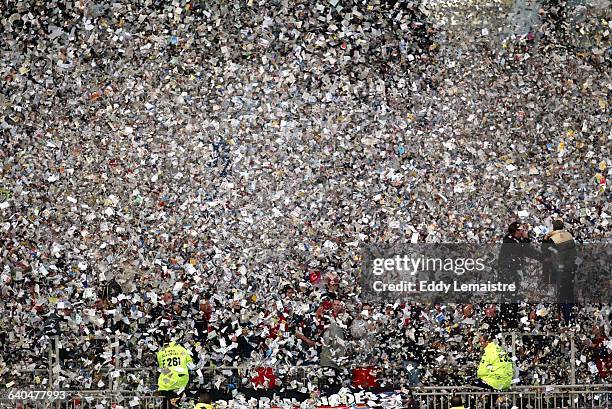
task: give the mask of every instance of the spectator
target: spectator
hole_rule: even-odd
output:
[[[556,284],[557,298],[561,305],[563,316],[566,322],[573,321],[572,313],[573,303],[575,300],[574,285],[576,269],[577,251],[576,244],[572,235],[564,229],[564,223],[558,219],[553,221],[553,232],[544,236],[543,243],[544,248],[551,254],[552,264],[552,275]]]
[[[355,342],[354,349],[358,352],[353,360],[356,364],[363,365],[368,365],[375,364],[378,359],[376,352],[378,345],[378,322],[373,318],[371,304],[365,303],[361,306],[361,311],[354,319],[350,326],[350,335]]]
[[[212,305],[206,299],[198,304],[199,309],[194,318],[194,325],[195,337],[196,341],[201,343],[205,343],[207,339],[209,323],[211,319],[212,315]]]
[[[103,287],[101,291],[100,298],[106,300],[116,297],[123,292],[121,285],[114,279],[116,278],[111,278],[107,283],[103,285]]]
[[[505,327],[515,329],[518,327],[518,308],[517,303],[520,301],[518,295],[522,286],[522,279],[521,275],[525,267],[527,258],[540,261],[544,261],[542,254],[532,247],[527,230],[519,222],[513,222],[508,227],[508,233],[504,236],[498,260],[499,264],[499,281],[505,283],[514,283],[518,289],[516,294],[512,294],[509,298],[502,300],[500,311],[500,317]]]
[[[598,376],[599,376],[602,382],[606,382],[612,378],[612,343],[606,335],[603,328],[600,326],[594,326],[590,346]]]
[[[196,404],[194,409],[214,409],[215,406],[213,405],[211,395],[207,392],[202,392],[200,395],[199,403]]]
[[[322,337],[321,344],[320,360],[319,364],[323,369],[323,373],[326,379],[325,384],[329,391],[333,391],[340,388],[342,384],[343,378],[347,362],[347,348],[344,330],[346,324],[343,323],[344,307],[341,301],[334,301],[331,310],[326,318],[328,323]]]
[[[463,405],[463,401],[461,397],[459,396],[453,396],[450,400],[449,404],[451,405],[450,409],[465,409],[465,407]]]

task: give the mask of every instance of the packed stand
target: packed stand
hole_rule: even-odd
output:
[[[479,357],[476,334],[481,331],[557,333],[557,337],[519,335],[516,347],[521,384],[567,383],[569,338],[577,337],[579,383],[598,383],[610,378],[610,305],[577,306],[575,320],[567,323],[551,305],[521,305],[515,322],[508,322],[500,307],[488,305],[367,305],[355,280],[360,267],[360,243],[450,242],[497,243],[510,219],[520,219],[537,228],[555,216],[563,219],[579,241],[610,241],[610,169],[610,13],[597,2],[545,2],[510,32],[503,16],[517,17],[513,2],[293,1],[41,1],[8,1],[0,11],[2,58],[0,62],[0,269],[0,376],[5,384],[46,384],[48,350],[59,366],[51,369],[61,388],[107,389],[110,379],[146,389],[152,385],[141,372],[115,369],[152,367],[160,333],[175,329],[198,357],[196,370],[213,366],[304,366],[324,364],[343,374],[351,365],[386,367],[382,382],[418,385],[466,384]],[[286,386],[300,388],[304,382],[293,379]],[[209,382],[201,372],[194,382]]]

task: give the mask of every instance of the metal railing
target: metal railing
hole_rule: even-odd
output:
[[[451,396],[460,396],[465,406],[471,409],[486,409],[490,408],[511,409],[545,409],[568,408],[588,408],[595,409],[612,408],[612,385],[546,385],[537,387],[515,387],[508,391],[498,392],[469,387],[457,388],[421,388],[411,393],[412,408],[425,409],[447,409],[451,408],[450,401]]]
[[[86,342],[98,342],[98,347],[113,356],[112,360],[107,360],[101,365],[92,365],[86,368],[77,367],[73,369],[66,363],[70,361],[61,358],[63,348],[71,337],[55,338],[49,342],[48,350],[43,359],[47,361],[43,369],[30,370],[25,368],[14,368],[23,378],[23,383],[32,384],[33,377],[47,378],[46,384],[55,389],[60,389],[59,377],[73,377],[75,371],[83,371],[83,377],[90,379],[95,377],[95,382],[89,382],[92,389],[118,389],[127,382],[130,386],[135,388],[140,385],[139,392],[143,392],[155,383],[155,369],[151,368],[131,366],[122,366],[127,362],[120,362],[122,353],[129,350],[130,346],[122,343],[118,335],[113,334],[106,337],[77,337],[69,341],[77,345]],[[517,367],[524,366],[534,366],[529,357],[522,357],[516,346],[519,341],[525,342],[528,337],[540,337],[560,340],[559,334],[510,332],[503,334],[503,340]],[[564,356],[563,360],[568,363],[564,377],[571,384],[577,384],[577,376],[576,359],[578,354],[574,334],[565,334],[566,339],[557,344],[563,345]],[[240,372],[240,379],[244,378],[245,368],[253,369],[258,366],[269,366],[264,363],[251,363],[233,367],[216,368],[212,367],[199,367],[202,377],[207,378],[218,376],[213,370]],[[137,374],[143,375],[147,371],[144,381],[133,376]],[[308,380],[308,374],[302,373],[301,379]],[[553,383],[553,379],[543,380],[543,383]],[[85,389],[85,385],[78,385],[78,389]],[[31,373],[26,380],[22,375]],[[70,354],[70,359],[75,357],[79,354]],[[477,361],[472,363],[477,366]],[[557,347],[557,351],[562,350]]]
[[[558,409],[562,408],[573,409],[583,408],[598,409],[612,409],[612,385],[549,385],[538,387],[518,387],[502,392],[488,391],[471,387],[435,387],[405,388],[399,393],[402,397],[403,404],[398,404],[393,408],[420,409],[449,409],[451,396],[460,396],[466,408],[475,409]],[[128,391],[66,391],[67,395],[63,399],[51,400],[21,399],[10,399],[6,397],[0,397],[0,409],[169,409],[171,404],[162,397],[150,395],[141,395]],[[273,399],[265,404],[260,403],[257,407],[290,407]],[[219,408],[231,408],[235,406],[232,402],[219,402]],[[350,408],[352,406],[340,403],[338,407]],[[184,407],[190,407],[187,402]]]

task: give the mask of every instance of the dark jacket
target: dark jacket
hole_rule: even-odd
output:
[[[563,303],[573,302],[574,296],[574,273],[577,267],[576,262],[578,257],[576,244],[572,235],[568,232],[564,230],[555,230],[551,234],[546,236],[542,244],[543,251],[546,251],[551,262],[544,269],[546,279],[555,284],[557,292],[557,301]]]
[[[543,248],[549,253],[550,257],[553,261],[553,265],[556,271],[574,271],[576,267],[577,251],[576,244],[572,235],[568,232],[564,230],[554,230],[551,234],[546,236],[543,242]]]
[[[502,279],[504,274],[514,275],[525,267],[526,259],[531,259],[541,261],[544,259],[543,255],[532,246],[529,239],[517,238],[509,234],[507,234],[503,239],[498,261],[499,272],[501,273],[500,280]]]
[[[107,299],[111,299],[112,297],[116,297],[123,292],[121,285],[114,279],[112,279],[102,287],[100,293],[100,298]]]

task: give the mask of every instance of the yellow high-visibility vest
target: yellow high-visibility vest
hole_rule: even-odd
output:
[[[189,381],[189,371],[188,364],[193,362],[191,355],[188,350],[172,341],[161,350],[157,354],[158,365],[161,370],[158,380],[158,390],[163,391],[174,391],[184,389],[187,385]]]
[[[502,390],[507,389],[511,386],[514,375],[513,365],[505,350],[493,342],[490,342],[486,347],[477,372],[479,378],[488,385],[495,389]]]

